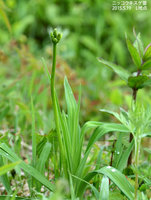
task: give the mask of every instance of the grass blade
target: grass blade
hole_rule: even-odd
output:
[[[25,172],[32,176],[47,188],[52,191],[56,190],[55,189],[55,186],[51,183],[39,172],[34,168],[31,166],[27,164],[18,157],[6,144],[2,143],[1,145],[0,143],[0,154],[5,157],[9,160],[13,162],[21,161],[20,165],[19,163],[18,166],[18,167],[22,168]]]
[[[109,200],[109,180],[107,176],[103,176],[102,183],[101,182],[101,187],[100,191],[99,200]]]
[[[36,140],[35,125],[35,112],[33,102],[32,96],[31,98],[31,102],[32,116],[32,166],[35,167],[36,163]]]
[[[7,174],[3,174],[5,175],[0,176],[0,182],[2,182],[7,192],[9,193],[11,190],[10,184]],[[2,156],[0,154],[0,166],[3,166],[4,164]]]
[[[4,175],[6,173],[11,170],[15,168],[15,166],[19,164],[20,163],[22,162],[20,161],[19,161],[5,165],[1,167],[0,168],[0,176]]]
[[[129,156],[134,146],[134,139],[129,145],[128,147],[123,153],[118,163],[117,168],[118,170],[122,172],[125,167],[126,167]]]
[[[85,178],[82,178],[87,182],[89,182],[94,176],[98,174],[102,174],[106,176],[111,179],[122,192],[131,200],[135,199],[134,198],[134,190],[133,186],[129,183],[125,176],[119,171],[116,169],[112,167],[108,166],[109,167],[104,167],[98,170],[93,171],[88,174]],[[84,190],[86,186],[86,184],[85,182],[81,182],[79,188],[77,192],[78,196],[81,197],[83,194]]]
[[[99,170],[96,171],[96,173],[100,173],[105,175],[109,177],[119,188],[129,199],[133,200],[134,198],[134,189],[131,184],[127,181],[126,177],[119,171],[116,169],[112,167],[108,166],[109,167],[104,167]]]

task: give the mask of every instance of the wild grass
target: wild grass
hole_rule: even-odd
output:
[[[139,192],[139,157],[142,137],[150,136],[150,129],[151,113],[150,106],[144,106],[137,103],[135,98],[129,111],[121,109],[119,113],[102,109],[101,112],[106,112],[113,115],[121,123],[112,123],[92,121],[88,121],[81,125],[80,122],[80,107],[82,92],[81,86],[79,89],[79,95],[78,100],[76,100],[69,83],[67,77],[64,78],[65,108],[61,108],[56,89],[56,84],[55,80],[56,70],[57,48],[61,39],[61,35],[55,28],[51,34],[51,38],[53,46],[53,53],[51,75],[43,58],[44,67],[49,81],[51,93],[51,98],[54,117],[55,127],[48,135],[37,142],[38,136],[36,133],[36,111],[34,104],[33,97],[31,97],[31,121],[32,155],[27,164],[9,145],[9,143],[3,142],[0,143],[0,162],[2,167],[0,169],[1,180],[8,193],[14,195],[13,197],[17,199],[20,197],[15,197],[17,190],[13,193],[7,172],[14,167],[19,175],[22,169],[27,177],[31,199],[43,199],[44,195],[41,192],[42,186],[46,187],[50,192],[48,199],[70,199],[74,200],[83,199],[87,188],[91,193],[92,199],[103,200],[107,200],[111,199],[115,189],[123,200],[125,198],[132,200],[143,199],[147,200],[147,196],[145,192]],[[132,75],[121,67],[105,60],[101,58],[100,62],[114,70],[128,85],[134,92],[150,83],[150,77],[146,74],[142,74]],[[101,139],[107,134],[112,134],[117,132],[117,136],[115,143],[111,165],[104,165],[100,157],[104,147],[100,147],[96,162],[94,155],[93,148],[96,142]],[[143,54],[139,53],[140,37],[139,34],[136,38],[137,43],[133,46],[129,40],[127,40],[129,50],[138,70],[143,69],[144,64],[148,65],[150,61],[150,47],[148,47]],[[135,184],[131,181],[130,177],[126,177],[123,171],[127,166],[128,159],[133,149],[134,147],[134,167],[132,164],[132,169],[135,174]],[[66,182],[65,184],[69,189],[68,193],[63,187],[63,182],[58,186],[64,189],[62,190],[58,188],[57,183],[61,177]],[[131,132],[133,136],[133,140],[124,145],[122,141]],[[150,187],[151,183],[148,178],[143,181]],[[53,178],[49,179],[49,169],[50,165]],[[90,136],[88,140],[85,144],[85,136],[88,132]],[[8,160],[13,164],[7,164]],[[143,63],[139,61],[143,58]],[[88,160],[92,157],[91,162]],[[46,177],[46,171],[48,176]]]

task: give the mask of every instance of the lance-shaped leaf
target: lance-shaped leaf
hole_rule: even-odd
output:
[[[151,68],[151,59],[147,61],[142,65],[141,69],[143,70],[147,70]]]
[[[145,83],[144,81],[143,87],[147,86],[151,86],[151,79],[149,78]]]
[[[127,39],[126,42],[127,42],[127,46],[133,61],[136,66],[140,69],[141,65],[141,58],[138,51],[137,50],[133,45],[129,39]]]
[[[146,48],[144,53],[143,60],[143,61],[147,61],[147,60],[151,59],[151,42]]]
[[[0,176],[1,176],[14,168],[15,168],[15,166],[19,164],[21,161],[19,161],[5,165],[1,167],[0,168]]]
[[[120,78],[127,82],[128,78],[130,74],[127,72],[129,71],[127,71],[123,68],[120,66],[107,61],[101,58],[98,59],[99,61],[100,62],[106,66],[110,68],[118,75],[119,75]]]
[[[109,200],[109,178],[106,176],[104,176],[102,180],[100,191],[100,193],[99,200]]]
[[[144,75],[141,75],[137,76],[130,76],[128,79],[128,86],[132,88],[139,89],[143,88],[145,86],[143,84],[149,79],[148,76]]]
[[[86,181],[89,182],[94,176],[98,174],[102,174],[108,177],[113,182],[114,182],[117,187],[131,200],[135,199],[134,198],[134,190],[133,186],[129,183],[125,176],[118,170],[112,167],[108,166],[106,167],[104,167],[98,170],[93,171],[88,174],[84,179],[85,182],[81,182],[80,186],[79,187],[80,189],[78,191],[78,195],[79,197],[82,196],[84,190],[86,186]]]
[[[49,181],[37,170],[31,166],[32,165],[27,164],[18,157],[6,144],[2,143],[1,145],[0,143],[0,154],[5,157],[9,160],[13,162],[19,162],[18,167],[22,169],[27,173],[36,179],[47,188],[52,191],[56,190],[55,189],[55,186]]]
[[[135,43],[134,41],[133,45],[137,50],[138,51],[140,56],[143,57],[144,51],[144,46],[142,42],[140,33],[138,33],[137,37],[135,32],[136,41],[135,39]]]

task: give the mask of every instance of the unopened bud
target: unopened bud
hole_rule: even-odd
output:
[[[62,36],[60,33],[59,33],[57,37],[57,38],[59,42]]]
[[[53,32],[54,37],[56,38],[57,36],[57,29],[55,28]]]
[[[52,31],[50,35],[53,43],[56,44],[60,41],[61,37],[61,34],[59,33],[57,33],[57,29],[54,29],[53,32]]]

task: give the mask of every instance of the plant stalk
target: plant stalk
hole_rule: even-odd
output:
[[[52,65],[51,80],[51,90],[52,104],[54,112],[54,118],[56,127],[57,135],[59,142],[59,146],[61,153],[62,151],[62,143],[61,134],[59,122],[59,118],[57,108],[57,104],[55,96],[55,77],[56,61],[56,54],[57,44],[53,43],[53,58]]]
[[[138,168],[139,160],[140,146],[140,140],[137,136],[135,139],[135,171],[136,169],[135,178],[135,200],[137,200],[137,191],[139,186],[138,181]]]
[[[63,166],[65,175],[67,178],[67,174],[66,170],[67,170],[65,162],[65,158],[64,153],[62,140],[61,133],[60,122],[59,117],[59,113],[58,108],[56,95],[55,90],[55,76],[56,62],[56,58],[57,44],[53,42],[53,57],[52,64],[51,81],[51,90],[52,104],[54,113],[54,117],[56,128],[57,135],[58,139],[60,152],[60,156],[61,162]],[[60,173],[61,171],[61,164],[60,166]]]
[[[134,102],[136,103],[137,96],[138,90],[137,88],[133,88],[133,90],[132,97]],[[129,167],[132,163],[132,152],[134,151],[132,151],[129,156],[128,161],[128,165]],[[131,143],[133,139],[133,135],[134,134],[130,133],[129,142]],[[137,76],[139,76],[141,72],[141,70],[138,70],[137,72]]]

